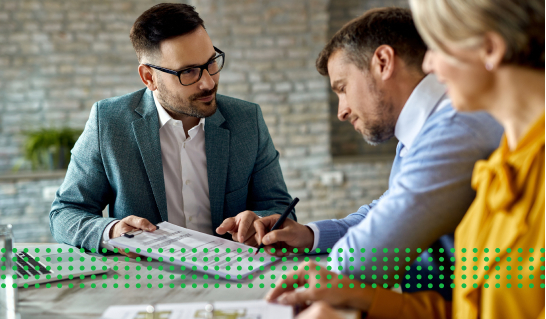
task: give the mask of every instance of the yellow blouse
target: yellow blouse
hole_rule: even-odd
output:
[[[500,146],[487,161],[477,161],[472,178],[472,186],[477,192],[476,198],[455,233],[456,261],[453,297],[453,305],[443,300],[440,295],[434,292],[425,292],[400,294],[384,289],[377,289],[372,305],[368,313],[368,318],[451,318],[464,319],[487,318],[544,318],[545,292],[544,285],[545,207],[545,120],[544,113],[521,140],[515,150],[511,152],[504,137]]]

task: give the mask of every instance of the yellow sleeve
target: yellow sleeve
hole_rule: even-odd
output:
[[[545,317],[545,309],[543,308],[541,312],[537,318],[540,319],[544,319]]]
[[[431,291],[427,291],[412,293],[405,293],[401,294],[393,291],[381,288],[376,288],[376,292],[367,316],[368,319],[378,319],[401,318],[410,319],[414,318],[447,319],[452,318],[452,303],[444,300],[437,292]]]

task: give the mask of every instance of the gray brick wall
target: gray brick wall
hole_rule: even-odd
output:
[[[91,106],[95,101],[133,91],[143,87],[136,70],[137,61],[128,37],[129,30],[137,16],[152,5],[161,2],[156,0],[134,1],[95,0],[91,1],[62,0],[1,0],[0,8],[0,171],[8,171],[20,158],[21,131],[34,129],[38,127],[67,125],[81,129],[87,120]]]
[[[343,217],[381,195],[387,187],[388,176],[394,153],[387,157],[333,159],[333,140],[339,148],[351,143],[351,136],[336,136],[333,129],[338,122],[332,120],[329,85],[326,78],[321,77],[315,69],[315,59],[329,37],[337,12],[334,7],[351,1],[305,0],[298,1],[286,0],[191,0],[204,20],[214,44],[226,52],[227,64],[220,77],[219,92],[260,104],[275,145],[281,155],[281,165],[290,193],[302,199],[297,210],[300,221],[305,222],[319,219]],[[136,58],[128,38],[129,30],[136,17],[152,5],[162,1],[142,0],[97,0],[88,2],[69,0],[26,1],[3,0],[0,4],[0,135],[0,171],[7,172],[20,156],[21,130],[38,127],[65,124],[82,129],[93,103],[101,99],[130,92],[143,87],[138,77]],[[0,180],[0,223],[15,223],[17,241],[49,241],[47,218],[51,201],[46,195],[63,181],[57,177],[38,181]],[[332,171],[342,172],[345,177],[341,185],[322,185],[321,174]],[[346,17],[360,10],[345,4]],[[378,5],[375,1],[364,1],[369,6]]]
[[[56,177],[49,177],[44,179],[26,178],[0,181],[0,224],[13,224],[13,233],[14,237],[17,242],[54,242],[49,229],[49,221],[48,216],[49,208],[53,199],[54,193],[62,182],[62,178]]]

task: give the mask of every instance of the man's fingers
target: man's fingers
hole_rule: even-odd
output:
[[[122,220],[123,221],[127,224],[133,227],[144,230],[149,231],[153,231],[157,229],[155,225],[154,225],[146,219],[142,218],[133,215],[128,217],[127,217]]]
[[[130,252],[126,253],[122,248],[117,248],[119,253],[126,256],[130,258],[132,258],[134,259],[138,257],[143,257],[144,259],[144,257],[136,253]]]
[[[267,254],[272,256],[276,256],[276,252],[272,252],[273,247],[276,250],[275,246],[271,245],[267,246],[264,246],[264,250]]]
[[[279,242],[284,242],[288,241],[294,237],[290,229],[279,229],[268,233],[262,238],[262,242],[266,245],[270,245]],[[291,245],[293,243],[287,242],[288,245]]]
[[[290,251],[289,247],[284,247],[280,244],[278,243],[276,243],[272,245],[268,245],[264,246],[264,251],[268,254],[272,256],[282,257],[290,255]],[[287,248],[286,254],[282,252],[282,248]],[[275,249],[275,250],[273,253],[273,249]]]
[[[259,245],[254,238],[251,237],[250,239],[244,242],[245,245],[254,247],[258,247]]]
[[[221,235],[225,234],[227,232],[237,231],[236,222],[234,217],[232,217],[224,220],[220,226],[216,229],[216,232]]]
[[[120,223],[120,228],[119,228],[122,234],[123,233],[124,233],[132,231],[138,228],[132,227],[132,226],[125,223]]]
[[[131,231],[135,229],[135,228],[125,223],[124,221],[121,221],[117,223],[112,227],[111,234],[110,238],[114,238],[119,237],[124,233],[130,232]]]
[[[254,229],[251,229],[253,225],[254,217],[257,216],[253,213],[251,214],[247,214],[240,220],[237,232],[238,232],[238,241],[242,243],[244,242],[255,233]]]
[[[262,239],[263,237],[266,233],[266,229],[264,224],[262,221],[262,219],[266,218],[265,216],[264,218],[258,219],[253,222],[253,225],[256,233],[255,234],[256,241],[259,243],[262,243]]]
[[[126,256],[128,256],[128,257],[136,259],[137,257],[141,257],[141,255],[131,252],[127,253],[126,252]]]
[[[259,220],[264,226],[266,230],[268,230],[272,228],[277,221],[281,216],[280,214],[274,214],[272,215],[260,218]]]

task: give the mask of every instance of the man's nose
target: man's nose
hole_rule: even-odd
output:
[[[337,113],[338,118],[340,121],[344,121],[348,120],[351,113],[351,111],[347,104],[340,100],[338,106],[338,115]]]
[[[203,73],[199,82],[198,82],[200,90],[211,90],[215,85],[216,84],[214,80],[207,70],[205,70],[207,69],[203,70]]]

